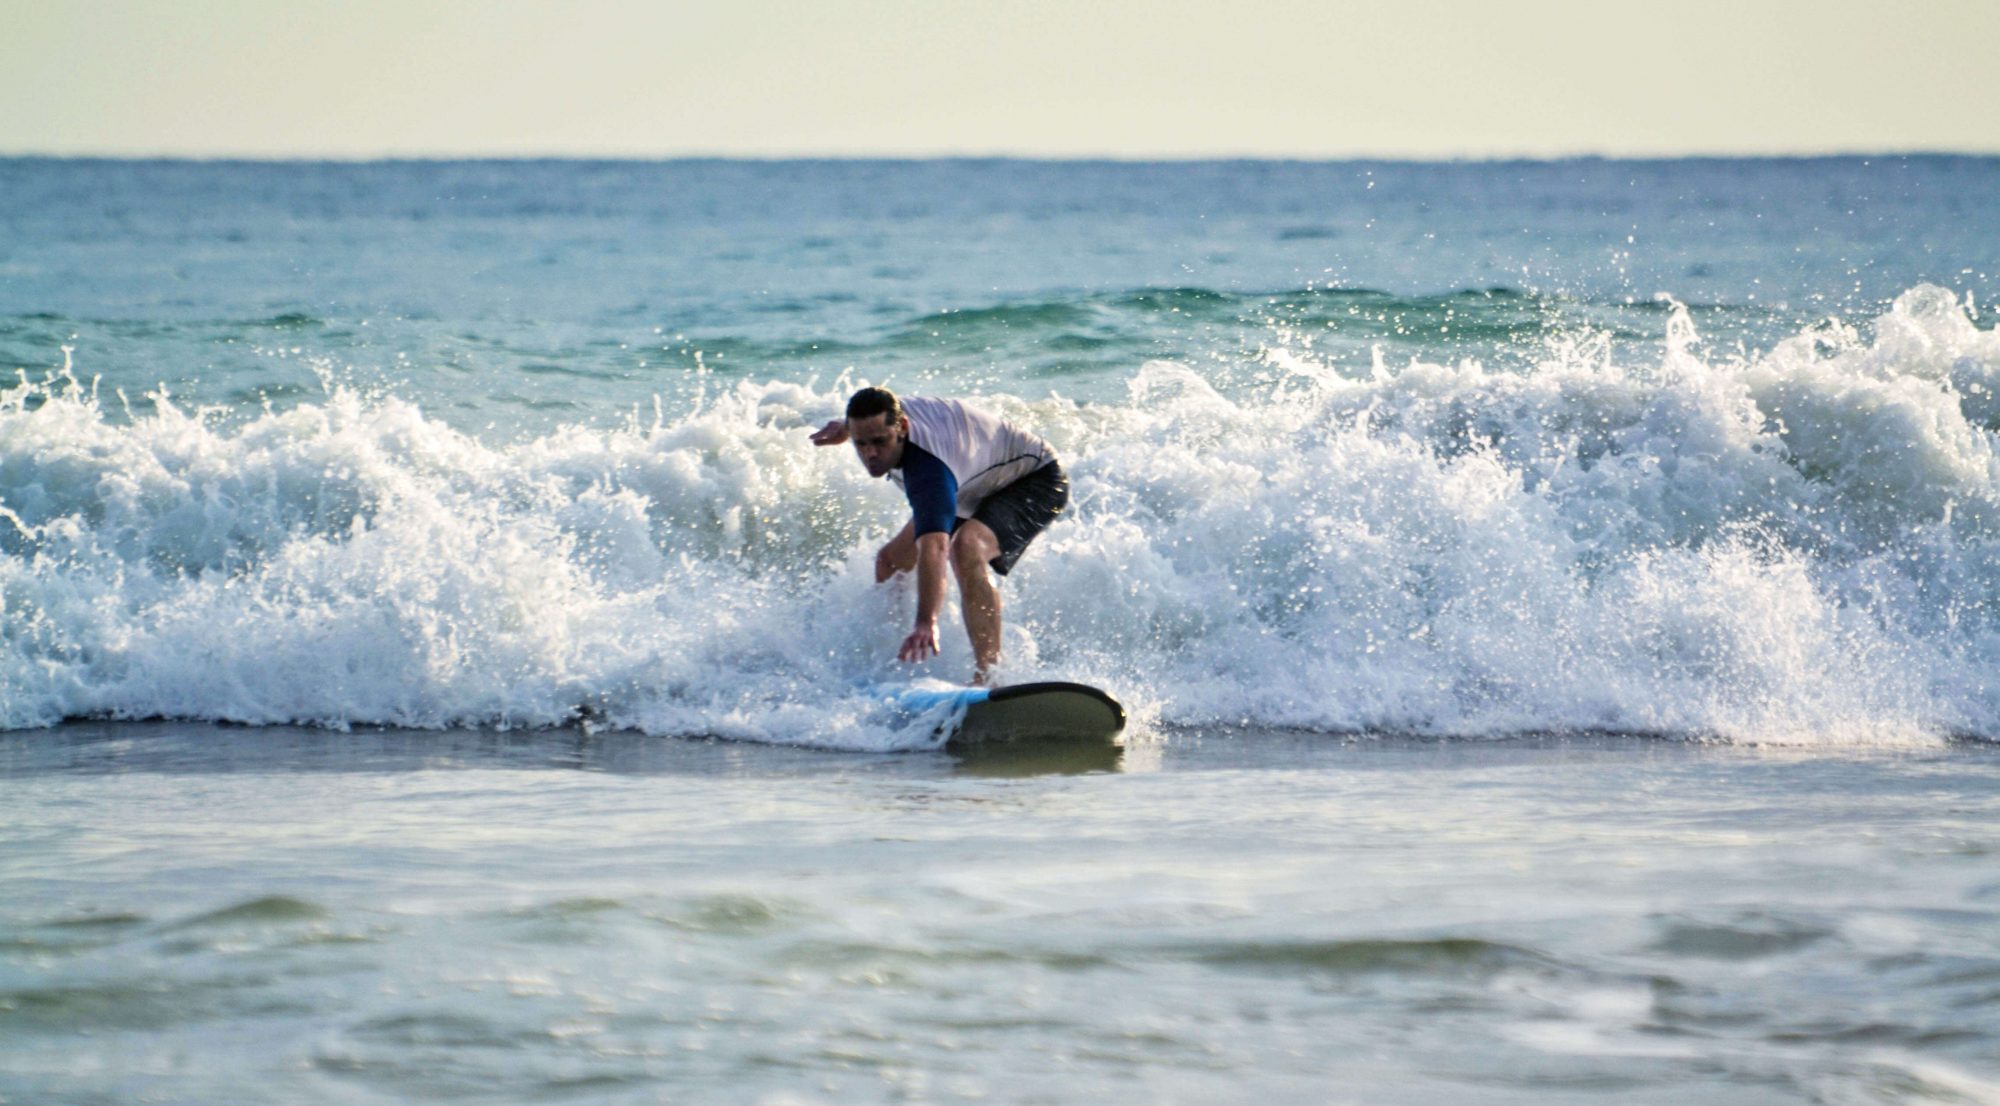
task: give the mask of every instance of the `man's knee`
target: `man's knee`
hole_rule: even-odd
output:
[[[998,554],[997,543],[990,533],[967,527],[954,534],[950,549],[951,560],[955,573],[961,578],[971,575],[983,574],[989,561]]]

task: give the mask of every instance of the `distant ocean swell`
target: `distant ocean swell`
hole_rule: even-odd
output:
[[[534,327],[480,321],[447,327],[424,317],[334,319],[294,311],[269,316],[128,320],[36,313],[0,317],[0,366],[55,366],[65,345],[76,347],[84,370],[142,392],[175,377],[179,401],[255,413],[265,400],[292,402],[338,379],[364,386],[393,380],[396,393],[439,415],[468,399],[513,423],[542,426],[662,396],[673,410],[715,379],[803,379],[849,369],[910,382],[941,380],[1021,391],[1025,381],[1090,396],[1105,381],[1115,396],[1136,366],[1147,360],[1236,361],[1228,375],[1243,378],[1241,359],[1273,344],[1305,354],[1363,359],[1377,343],[1444,361],[1470,356],[1516,369],[1540,352],[1550,332],[1588,332],[1605,341],[1659,341],[1670,309],[1661,299],[1603,300],[1495,286],[1424,296],[1354,288],[1306,287],[1256,293],[1181,286],[1017,298],[975,308],[915,312],[878,304],[865,325],[820,330],[821,320],[794,320],[789,312],[826,304],[783,301],[764,305],[766,315],[674,331],[650,324],[584,340],[555,341]],[[1757,308],[1692,304],[1687,306],[1712,341],[1764,336],[1787,324]]]
[[[1903,743],[1956,735],[2000,739],[2000,332],[1949,291],[1912,288],[1879,318],[1802,329],[1751,353],[1717,353],[1686,308],[1662,304],[1663,352],[1636,358],[1586,327],[1507,366],[1460,357],[1381,354],[1361,373],[1275,314],[1240,360],[1132,358],[1112,399],[981,397],[1046,433],[1066,457],[1075,485],[1074,516],[1050,531],[1007,584],[1011,673],[1101,681],[1129,700],[1144,725],[1235,725],[1474,737],[1543,731],[1626,731],[1756,742]],[[907,590],[871,585],[871,551],[896,523],[897,498],[840,451],[811,449],[803,430],[836,411],[852,377],[821,383],[760,377],[751,358],[677,414],[491,443],[445,425],[411,399],[338,386],[296,407],[214,413],[162,401],[132,407],[63,375],[10,388],[0,402],[0,723],[17,729],[81,717],[178,717],[269,724],[540,727],[571,722],[859,749],[913,748],[930,741],[862,689],[903,672],[892,652],[909,613]],[[940,317],[935,328],[1087,330],[1104,304],[1062,302]],[[1539,311],[1519,295],[1476,294],[1423,308],[1491,340]],[[971,664],[955,623],[928,675],[961,677]]]

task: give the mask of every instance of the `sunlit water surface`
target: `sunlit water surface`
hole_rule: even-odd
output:
[[[1120,757],[868,755],[614,734],[247,730],[173,724],[78,724],[1,740],[0,1097],[11,1102],[1368,1102],[2000,1102],[2000,755],[1982,744],[1831,754],[1650,740],[1354,741],[1263,732],[1139,734]]]
[[[2000,1103],[2000,157],[1511,162],[1507,163],[525,162],[330,164],[0,160],[0,607],[0,1100],[12,1103],[1555,1103]],[[908,587],[874,585],[873,551],[907,516],[894,491],[806,437],[862,382],[973,399],[1047,436],[1072,475],[1074,502],[1006,581],[1008,677],[1100,683],[1132,710],[1123,754],[951,759],[930,724],[886,710],[883,683],[969,674],[967,639],[948,611],[940,656],[913,670],[893,658],[911,617]]]

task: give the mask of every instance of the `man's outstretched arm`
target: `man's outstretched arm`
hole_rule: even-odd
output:
[[[812,433],[810,440],[817,446],[833,446],[845,443],[849,436],[845,420],[831,420],[820,429]]]
[[[945,597],[950,535],[934,531],[916,538],[918,591],[918,606],[915,627],[903,642],[898,655],[902,661],[915,663],[939,653],[937,623]]]

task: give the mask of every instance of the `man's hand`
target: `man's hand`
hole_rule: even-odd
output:
[[[828,421],[821,429],[812,433],[810,440],[817,446],[833,446],[845,443],[849,439],[845,420]]]
[[[900,660],[909,663],[919,662],[939,653],[936,622],[921,623],[904,640],[898,654]]]

